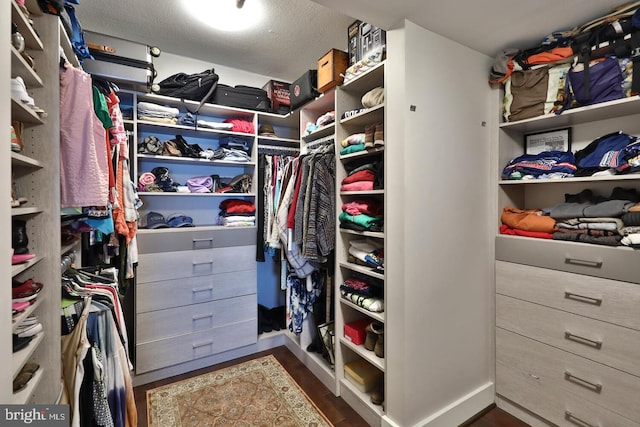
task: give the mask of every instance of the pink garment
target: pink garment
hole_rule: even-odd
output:
[[[364,214],[373,216],[382,215],[383,213],[383,207],[381,203],[374,200],[366,200],[361,199],[350,202],[342,204],[342,210],[347,213],[351,215],[355,215]]]
[[[373,182],[371,181],[358,181],[353,183],[345,184],[341,185],[341,191],[366,191],[373,190]]]
[[[107,206],[109,199],[109,176],[108,155],[106,149],[106,131],[94,112],[93,103],[93,93],[91,75],[79,69],[66,65],[60,72],[60,155],[61,167],[60,174],[61,186],[60,199],[62,208],[71,207],[94,206]]]
[[[121,145],[119,152],[119,158],[128,160],[129,154],[127,134],[125,129],[121,110],[119,105],[120,101],[116,93],[112,90],[109,95],[105,97],[106,101],[112,121],[112,126],[109,130],[111,137],[110,142],[112,146]]]

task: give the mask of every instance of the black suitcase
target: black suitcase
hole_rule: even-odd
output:
[[[233,87],[219,83],[213,97],[214,104],[260,111],[269,111],[271,104],[266,91],[259,88],[240,85]]]
[[[290,98],[291,108],[294,109],[311,100],[315,99],[319,94],[317,87],[317,70],[309,70],[292,83],[290,87]]]
[[[84,38],[90,52],[96,60],[86,59],[83,63],[83,69],[90,74],[112,81],[123,88],[145,92],[149,92],[156,74],[151,57],[160,56],[160,49],[106,35],[85,31]]]

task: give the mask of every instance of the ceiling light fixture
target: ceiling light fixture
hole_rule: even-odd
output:
[[[216,29],[223,31],[241,31],[256,26],[264,17],[264,9],[262,0],[251,0],[245,3],[245,0],[183,0],[183,6],[198,20]]]

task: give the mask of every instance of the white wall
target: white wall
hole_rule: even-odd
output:
[[[491,63],[490,58],[405,20],[404,29],[387,32],[389,73],[387,80],[386,190],[387,208],[385,223],[388,246],[385,252],[388,285],[384,304],[387,308],[386,337],[387,351],[387,415],[391,425],[408,426],[420,425],[439,426],[457,425],[465,419],[493,401],[493,236],[491,174],[491,137],[497,122],[492,93],[487,81]],[[464,409],[460,399],[472,401],[479,389],[483,397]]]
[[[184,72],[189,74],[201,72],[208,69],[214,68],[220,78],[219,83],[232,86],[239,85],[252,86],[262,88],[264,84],[270,80],[275,78],[232,68],[218,64],[214,64],[196,59],[181,56],[169,53],[163,52],[158,58],[154,58],[154,66],[159,74],[154,81],[157,83],[169,76],[179,72]]]

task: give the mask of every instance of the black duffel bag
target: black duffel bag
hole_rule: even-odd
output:
[[[200,102],[200,106],[196,109],[196,113],[204,103],[212,97],[217,87],[219,77],[212,68],[199,73],[194,74],[178,73],[170,76],[158,83],[154,88],[154,92],[160,95],[183,99],[192,100]]]

